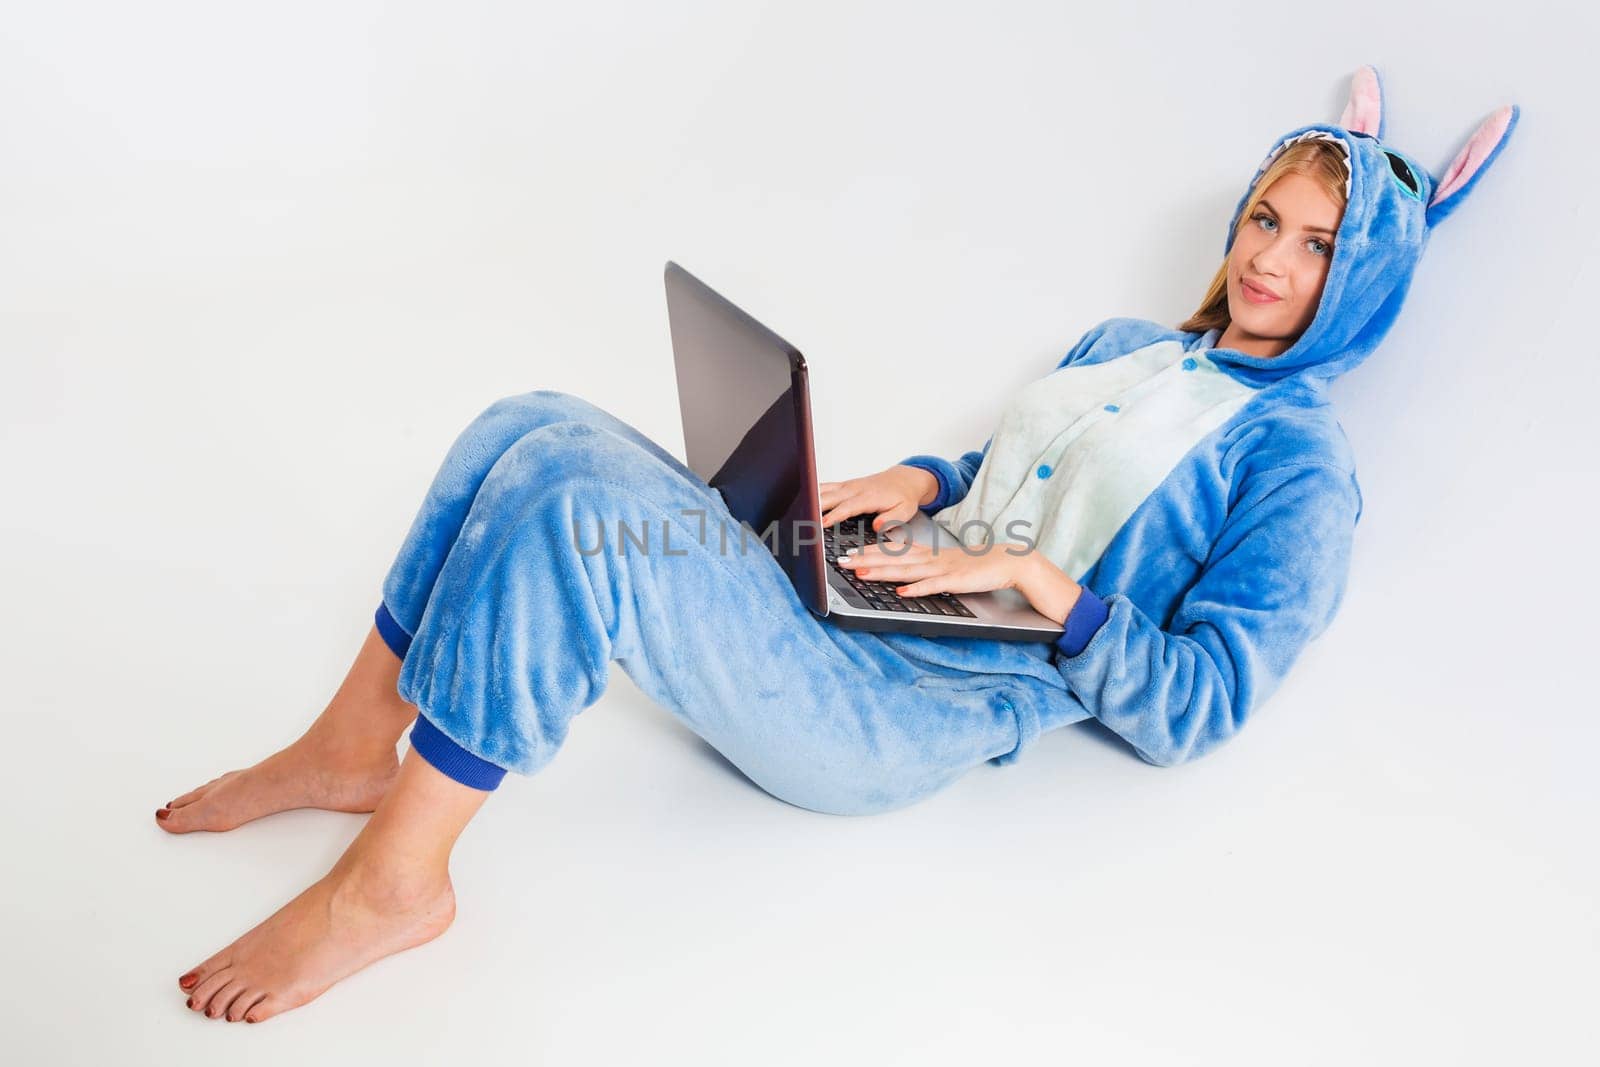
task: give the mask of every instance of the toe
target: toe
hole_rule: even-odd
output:
[[[203,803],[195,803],[171,810],[166,816],[158,820],[161,827],[171,833],[181,834],[202,830],[215,831],[229,828],[224,821],[213,811],[214,805]]]
[[[265,992],[255,988],[246,988],[233,1000],[226,1013],[227,1020],[231,1022],[241,1021],[245,1016],[248,1010],[266,996]]]
[[[191,803],[204,794],[217,779],[212,780],[170,801],[168,807],[175,809]]]
[[[187,993],[194,994],[199,984],[218,970],[231,962],[232,944],[226,949],[218,952],[190,970],[179,979],[179,986]]]
[[[231,969],[226,966],[220,966],[207,973],[203,972],[187,1001],[187,1005],[193,1010],[204,1011],[212,998],[232,977]]]
[[[279,1013],[283,1008],[280,1000],[270,994],[266,994],[245,1012],[244,1019],[247,1023],[255,1023],[263,1021]]]
[[[196,829],[197,820],[194,810],[188,807],[163,809],[156,814],[157,823],[162,829],[172,833],[185,833]]]
[[[211,999],[205,1010],[205,1014],[210,1018],[219,1018],[225,1015],[234,1001],[246,990],[246,984],[242,979],[236,976],[226,983]]]

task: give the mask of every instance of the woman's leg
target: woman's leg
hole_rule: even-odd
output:
[[[601,697],[614,660],[646,694],[678,717],[768,792],[799,806],[831,813],[881,811],[913,802],[982,760],[1015,750],[1024,715],[1011,700],[1018,678],[958,670],[937,677],[876,635],[837,629],[811,614],[759,537],[732,519],[719,495],[674,461],[668,463],[631,439],[587,422],[567,422],[536,428],[507,449],[482,483],[446,560],[433,576],[432,594],[403,642],[399,692],[420,710],[411,741],[427,758],[534,774],[562,745],[574,716]]]
[[[277,811],[303,807],[371,813],[398,771],[397,742],[416,716],[416,708],[399,695],[396,685],[400,668],[400,641],[409,639],[382,603],[376,621],[333,699],[300,739],[250,767],[226,773],[168,802],[154,814],[160,826],[170,832],[225,831]],[[432,591],[433,585],[485,477],[507,448],[534,429],[559,422],[583,422],[624,437],[689,477],[676,458],[625,422],[578,397],[556,391],[540,390],[495,401],[458,435],[438,470],[385,582],[386,599],[414,629]]]
[[[1010,758],[1027,738],[1017,676],[928,671],[874,635],[838,631],[810,614],[765,546],[732,521],[715,492],[626,437],[584,423],[566,422],[532,430],[504,452],[482,483],[434,582],[434,590],[405,646],[398,689],[420,709],[401,776],[350,853],[329,876],[180,982],[197,1008],[239,1019],[251,1007],[243,992],[279,1010],[307,1001],[360,965],[436,935],[449,881],[444,876],[448,845],[472,811],[470,789],[487,794],[509,769],[532,775],[555,756],[575,715],[601,697],[614,659],[637,684],[769,793],[797,806],[838,814],[883,813],[926,797],[985,760]],[[329,902],[365,898],[380,889],[392,895],[395,925],[373,925],[360,909],[329,926]],[[451,794],[463,800],[430,825],[426,798]],[[344,887],[359,873],[362,893]]]

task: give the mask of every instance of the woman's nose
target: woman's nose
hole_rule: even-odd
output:
[[[1281,276],[1281,254],[1275,242],[1255,255],[1252,265],[1256,272],[1263,276]]]

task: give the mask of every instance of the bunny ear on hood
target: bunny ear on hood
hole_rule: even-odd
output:
[[[1435,190],[1427,208],[1426,219],[1431,230],[1452,213],[1469,194],[1503,149],[1520,116],[1520,108],[1514,104],[1500,108],[1484,119],[1452,161],[1441,178],[1435,182]]]
[[[1382,86],[1375,67],[1363,66],[1353,76],[1349,99],[1338,124],[1310,124],[1288,132],[1274,143],[1238,201],[1228,228],[1224,254],[1230,254],[1242,211],[1269,164],[1289,145],[1310,138],[1326,139],[1342,147],[1348,165],[1346,209],[1333,241],[1333,254],[1317,312],[1296,343],[1276,357],[1257,357],[1226,348],[1213,348],[1210,358],[1233,376],[1260,387],[1293,375],[1329,381],[1363,362],[1387,334],[1401,308],[1432,227],[1450,215],[1474,188],[1504,147],[1521,111],[1514,105],[1498,109],[1481,124],[1440,179],[1381,140],[1386,121]]]

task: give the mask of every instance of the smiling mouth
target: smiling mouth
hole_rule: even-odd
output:
[[[1246,298],[1257,304],[1263,304],[1277,301],[1281,298],[1252,284],[1241,276],[1240,284]]]

